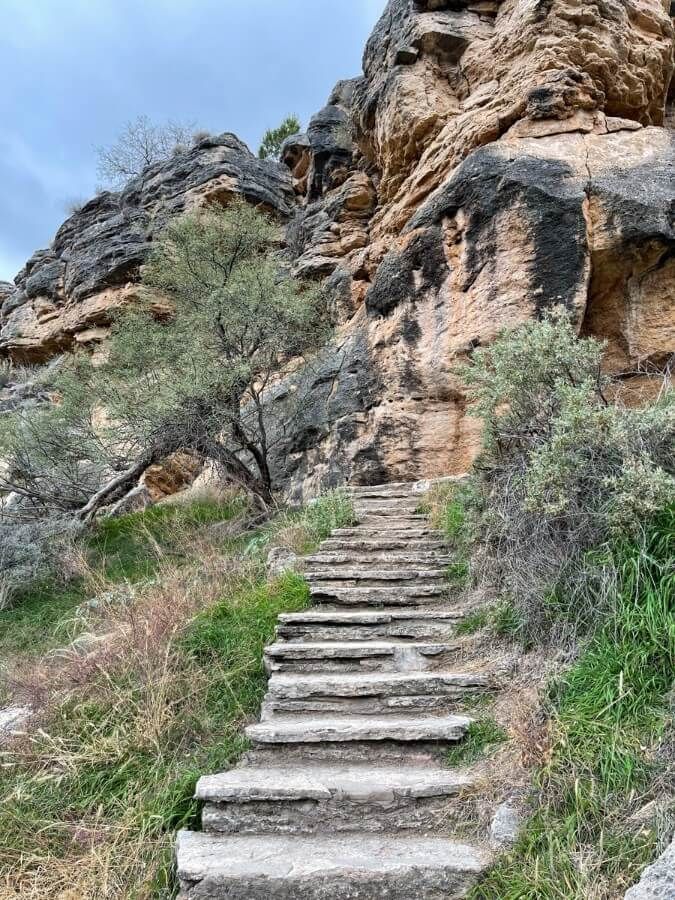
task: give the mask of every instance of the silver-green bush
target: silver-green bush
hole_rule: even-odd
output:
[[[480,578],[498,586],[518,608],[527,624],[535,629],[543,620],[560,622],[562,607],[576,628],[592,620],[602,610],[582,607],[578,587],[590,576],[584,555],[613,536],[637,534],[646,521],[675,500],[675,405],[672,391],[665,386],[658,401],[642,408],[628,408],[613,400],[616,385],[602,371],[603,344],[593,339],[579,339],[566,315],[554,312],[541,321],[526,324],[501,336],[491,346],[477,350],[465,372],[477,412],[485,421],[485,446],[475,471],[482,504],[483,552],[475,567]]]

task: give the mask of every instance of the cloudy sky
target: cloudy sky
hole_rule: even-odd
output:
[[[66,214],[67,203],[89,197],[97,184],[95,147],[113,142],[123,123],[145,113],[156,121],[187,121],[214,132],[234,131],[255,149],[265,128],[278,123],[288,112],[296,112],[304,122],[323,105],[335,80],[359,74],[364,43],[386,0],[84,0],[0,0],[0,279],[10,280],[34,250],[47,245]]]

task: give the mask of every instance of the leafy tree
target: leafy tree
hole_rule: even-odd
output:
[[[280,125],[276,128],[267,130],[264,135],[258,153],[259,159],[272,159],[278,161],[280,157],[280,153],[283,142],[289,137],[297,133],[301,130],[301,124],[297,116],[292,114],[286,117]]]
[[[171,121],[161,125],[155,124],[144,114],[134,120],[126,123],[116,142],[108,147],[98,147],[96,151],[98,159],[97,172],[102,181],[114,189],[122,189],[130,179],[141,174],[144,168],[153,163],[168,159],[178,150],[189,147],[193,141],[194,125],[185,125]]]
[[[125,492],[149,466],[180,450],[189,450],[219,464],[229,478],[243,486],[266,505],[272,502],[270,455],[301,413],[306,398],[301,377],[282,380],[280,374],[287,365],[297,372],[301,362],[325,341],[329,331],[321,293],[290,278],[275,255],[277,229],[271,220],[241,200],[226,208],[213,207],[177,219],[167,227],[144,270],[142,295],[139,302],[121,311],[113,325],[106,362],[95,367],[85,356],[76,357],[57,377],[53,388],[60,398],[59,404],[20,413],[0,444],[0,455],[10,456],[14,463],[0,481],[43,509],[78,509],[84,519]]]

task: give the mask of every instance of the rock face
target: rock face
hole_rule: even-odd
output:
[[[291,476],[299,489],[308,477],[368,481],[465,471],[479,448],[479,427],[468,415],[457,365],[474,347],[490,341],[501,330],[561,304],[572,313],[580,332],[608,340],[606,363],[611,371],[635,374],[661,371],[675,348],[673,230],[674,148],[669,90],[673,68],[673,23],[666,0],[581,2],[577,0],[390,0],[365,49],[363,78],[339,86],[319,118],[334,141],[315,150],[312,130],[290,142],[285,160],[293,168],[302,205],[289,228],[299,274],[327,277],[343,327],[331,362],[317,384],[321,397],[312,424],[314,443]],[[343,150],[342,113],[349,114],[353,147],[351,165],[341,155],[337,180],[302,180],[300,172],[312,172],[319,154],[334,161]],[[650,393],[649,377],[635,378],[638,393]]]
[[[650,376],[664,368],[675,346],[673,227],[673,23],[670,0],[390,0],[366,47],[362,77],[339,83],[306,131],[285,141],[281,165],[260,162],[231,134],[202,142],[186,154],[149,169],[121,194],[98,196],[64,224],[50,249],[34,255],[11,290],[0,284],[1,346],[14,357],[41,360],[65,348],[101,340],[109,309],[133,296],[138,271],[153,237],[170,216],[196,203],[224,200],[237,192],[288,220],[286,244],[297,275],[327,283],[339,323],[337,335],[310,374],[315,405],[279,452],[275,468],[279,483],[310,495],[321,484],[412,479],[465,471],[479,447],[479,425],[470,417],[457,365],[477,346],[491,340],[498,331],[561,304],[572,312],[580,332],[608,340],[606,367],[631,376],[638,397],[650,392]]]
[[[134,295],[140,266],[146,258],[153,239],[170,218],[195,206],[212,202],[223,202],[237,194],[286,218],[290,215],[293,201],[292,182],[286,167],[259,160],[232,134],[200,140],[191,150],[146,168],[142,175],[132,180],[121,193],[102,192],[63,223],[49,249],[36,252],[16,278],[12,292],[4,282],[0,287],[0,349],[15,359],[40,362],[67,348],[99,342],[104,336],[111,311]]]

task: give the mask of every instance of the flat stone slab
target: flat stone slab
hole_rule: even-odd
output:
[[[178,837],[177,853],[178,875],[186,897],[197,900],[224,898],[228,900],[268,900],[275,897],[285,900],[346,900],[350,898],[408,900],[415,896],[429,900],[452,899],[462,897],[490,862],[489,853],[477,847],[440,838],[403,837],[390,835],[306,836],[220,836],[182,831]]]
[[[347,568],[356,567],[365,569],[374,567],[381,568],[392,565],[424,568],[429,565],[440,567],[450,564],[453,560],[452,556],[446,552],[421,550],[413,551],[407,549],[403,551],[339,552],[321,552],[306,558],[306,563],[310,566],[319,565],[342,566]]]
[[[395,621],[416,620],[442,620],[447,619],[453,621],[461,618],[466,615],[466,611],[446,608],[437,608],[407,609],[391,608],[393,609],[361,610],[320,610],[311,609],[302,612],[281,614],[278,621],[283,624],[314,624],[367,625],[388,624]]]
[[[310,586],[310,595],[319,602],[326,602],[350,606],[361,606],[365,604],[372,604],[378,606],[389,606],[396,605],[403,606],[420,605],[426,603],[437,603],[447,595],[447,585],[432,584],[408,586],[391,585],[375,587],[371,586],[361,587],[322,584]]]
[[[446,576],[446,570],[438,567],[428,568],[419,567],[376,569],[366,563],[360,567],[337,567],[323,571],[305,571],[305,579],[310,582],[330,580],[346,580],[391,581],[398,582],[424,580],[443,580]]]
[[[224,773],[203,777],[197,784],[195,798],[215,803],[271,801],[327,800],[335,797],[362,802],[384,802],[397,798],[423,798],[454,795],[472,786],[473,780],[468,774],[449,769],[416,767],[376,767],[365,765],[309,766],[303,769],[282,767],[240,767]]]
[[[473,673],[413,672],[415,673],[323,674],[290,675],[276,674],[271,677],[268,687],[268,697],[280,699],[304,699],[322,697],[366,697],[371,696],[454,695],[464,690],[488,689],[491,685],[491,676],[479,672]]]
[[[380,527],[374,527],[363,525],[336,529],[332,532],[330,540],[345,539],[353,539],[376,540],[397,539],[401,540],[408,539],[418,540],[429,539],[440,541],[443,537],[442,533],[428,524],[421,523],[416,521],[397,528],[391,527],[391,523],[384,529]]]
[[[342,716],[334,718],[307,718],[271,720],[249,726],[245,732],[252,741],[262,743],[303,743],[388,740],[395,741],[458,741],[463,737],[473,720],[465,716],[454,716],[419,718],[364,716]]]
[[[279,642],[268,646],[265,650],[267,657],[275,659],[336,659],[394,656],[398,653],[416,653],[433,656],[440,654],[449,649],[449,645],[442,643],[414,643],[371,641],[353,642],[319,642],[315,643],[295,642]]]
[[[321,553],[354,553],[354,554],[391,552],[400,551],[405,553],[414,550],[424,553],[436,551],[441,552],[447,552],[448,548],[446,543],[433,537],[401,538],[390,537],[376,538],[354,538],[330,538],[321,544]]]

